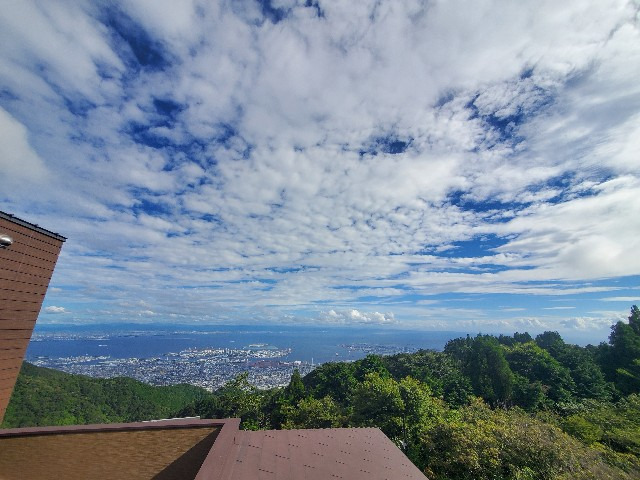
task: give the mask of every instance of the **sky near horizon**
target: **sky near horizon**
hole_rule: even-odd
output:
[[[376,1],[340,2],[279,0],[187,1],[2,1],[0,12],[0,209],[67,236],[39,321],[43,323],[138,322],[336,324],[373,325],[478,332],[558,330],[565,335],[605,341],[610,324],[627,316],[631,305],[640,300],[640,4],[635,0],[501,1]]]

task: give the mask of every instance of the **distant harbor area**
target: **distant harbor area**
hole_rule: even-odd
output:
[[[415,335],[409,336],[406,332],[378,335],[352,330],[344,332],[299,328],[295,329],[235,328],[228,327],[210,331],[188,330],[142,330],[126,329],[106,331],[74,329],[42,330],[34,333],[27,354],[27,360],[35,365],[98,378],[130,377],[152,385],[168,385],[186,383],[214,391],[243,372],[248,372],[249,381],[258,388],[264,389],[287,385],[295,368],[304,376],[320,364],[329,361],[353,361],[370,354],[388,355],[404,352],[412,352],[422,348],[441,348],[451,335],[438,335],[430,341],[415,343]]]
[[[239,349],[221,348],[189,349],[150,358],[113,358],[109,356],[37,357],[29,360],[35,365],[64,371],[68,373],[81,374],[99,378],[130,377],[154,385],[168,385],[186,383],[198,386],[211,391],[216,390],[242,372],[249,371],[249,381],[258,388],[270,388],[287,384],[294,368],[298,368],[301,374],[308,374],[315,365],[299,361],[281,361],[280,359],[290,354],[291,349],[282,349],[268,345],[258,349],[256,345],[251,345],[246,348]]]

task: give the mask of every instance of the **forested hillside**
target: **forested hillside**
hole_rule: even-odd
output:
[[[208,394],[206,390],[190,385],[180,385],[161,387],[156,387],[128,378],[99,379],[78,375],[73,375],[45,368],[38,367],[24,362],[2,424],[3,428],[30,426],[65,425],[100,423],[127,422],[171,417],[176,411]]]
[[[135,420],[165,416],[241,417],[243,429],[318,428],[349,426],[379,426],[431,480],[458,479],[640,479],[640,310],[634,305],[628,321],[614,324],[608,343],[584,347],[567,344],[557,332],[546,332],[533,338],[527,332],[496,336],[480,335],[450,340],[443,352],[427,351],[383,357],[372,355],[352,363],[326,363],[302,379],[296,370],[288,387],[261,391],[249,384],[245,373],[211,395],[188,387],[150,387],[128,379],[93,380],[25,366],[7,413],[5,425],[48,424]]]

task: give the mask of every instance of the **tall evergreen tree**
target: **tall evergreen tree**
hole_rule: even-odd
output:
[[[293,371],[289,385],[285,389],[285,395],[290,402],[295,405],[306,396],[306,391],[299,371],[297,368]]]
[[[470,380],[475,394],[480,396],[492,404],[496,404],[508,401],[512,392],[514,381],[514,376],[505,357],[503,348],[495,337],[487,335],[479,335],[474,338],[459,339],[449,342],[445,347],[445,352],[449,352],[461,362],[463,372]]]
[[[640,310],[636,305],[632,305],[630,315],[628,318],[629,324],[633,330],[637,335],[640,335]]]
[[[613,327],[609,339],[611,347],[603,359],[604,361],[603,369],[610,380],[614,381],[617,387],[621,392],[626,394],[640,391],[640,312],[637,306],[633,304],[629,318],[629,323],[625,323],[621,321],[617,322]]]

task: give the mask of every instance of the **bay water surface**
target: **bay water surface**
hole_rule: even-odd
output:
[[[151,358],[191,349],[221,348],[240,349],[265,347],[292,350],[281,360],[320,363],[331,361],[352,361],[363,357],[368,353],[386,354],[423,349],[441,350],[449,339],[460,337],[464,333],[456,332],[404,330],[386,328],[269,326],[244,326],[222,325],[213,326],[120,324],[83,326],[65,325],[38,325],[26,352],[27,362],[40,357],[58,358],[83,356],[121,358]]]

